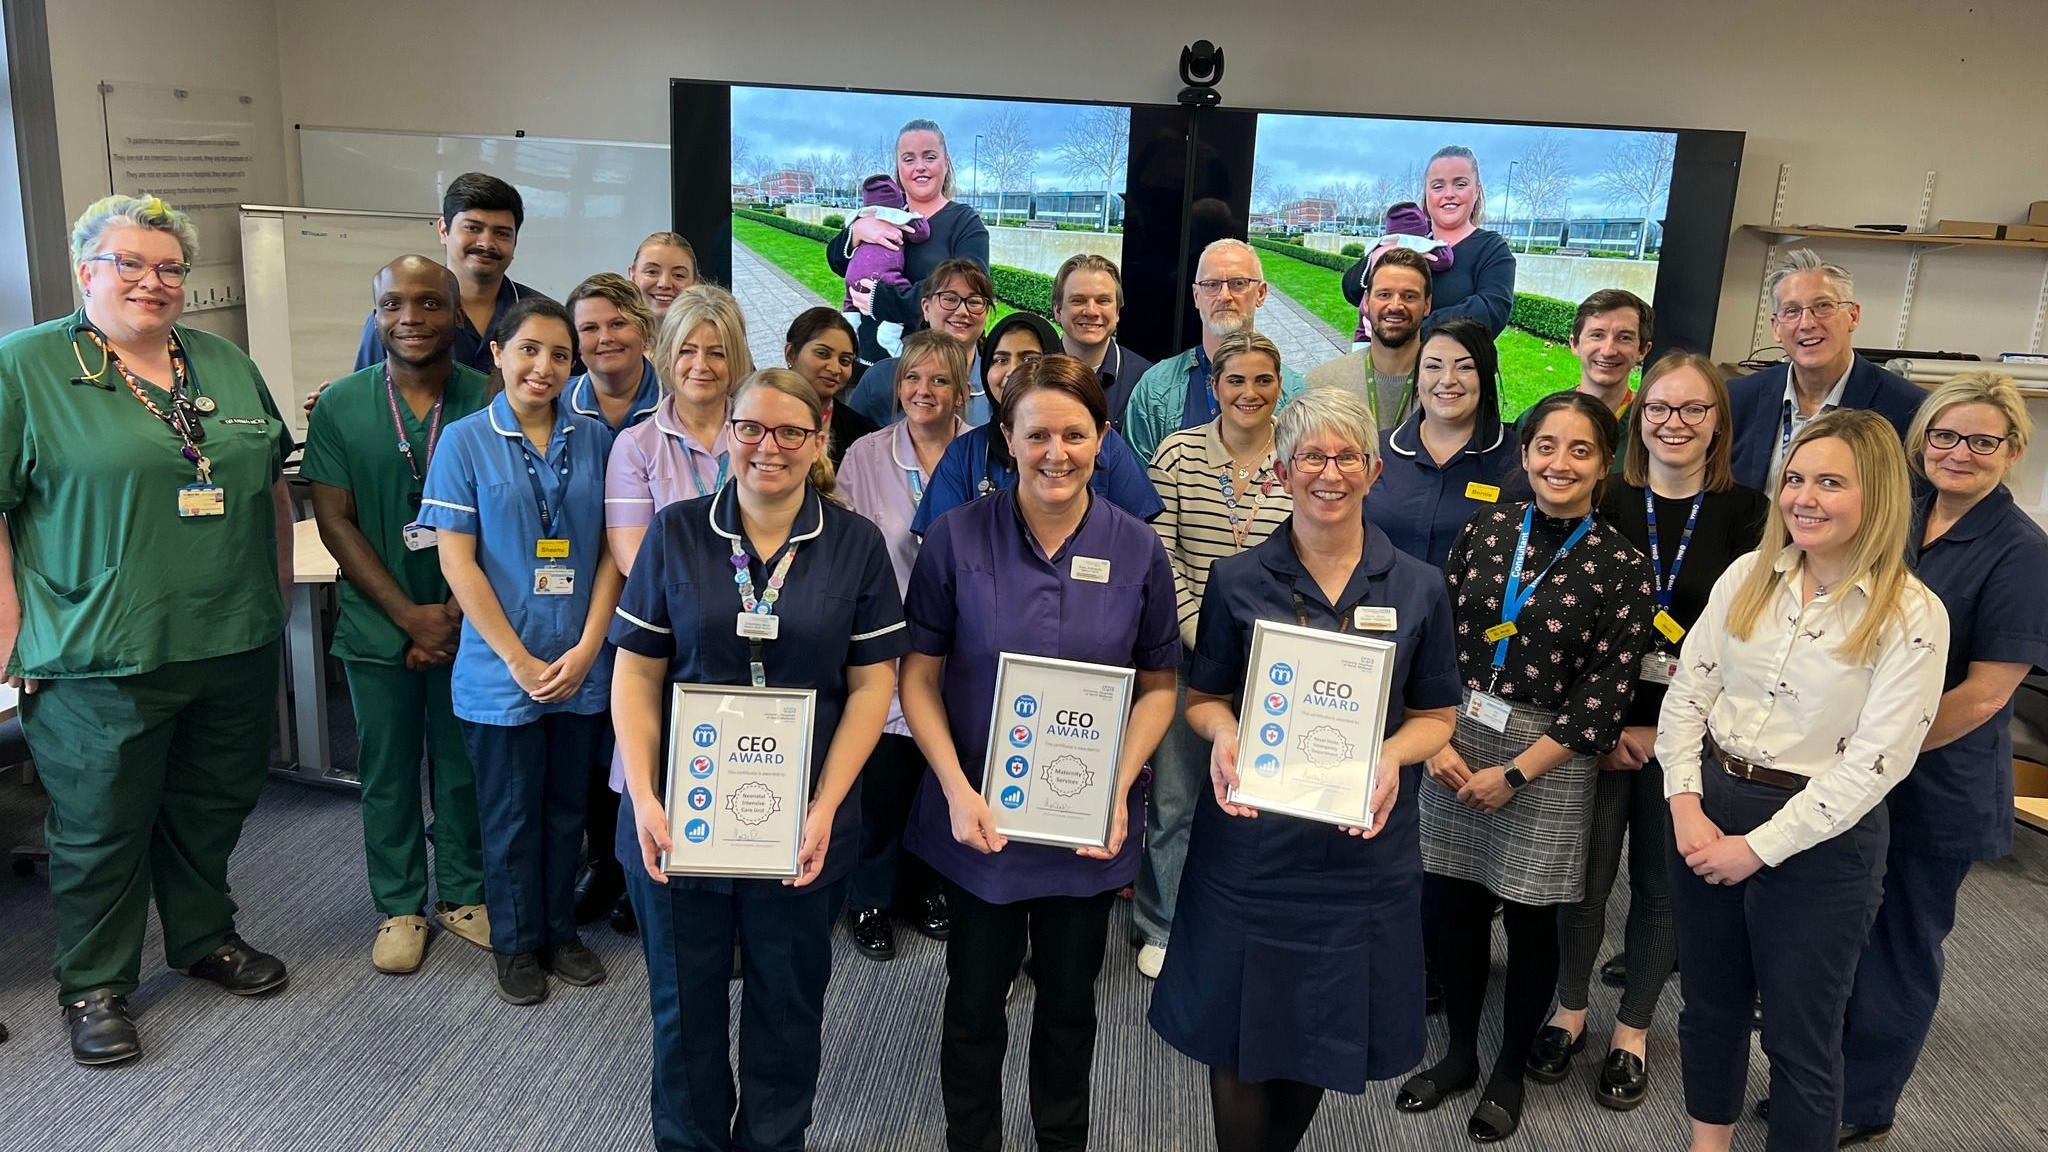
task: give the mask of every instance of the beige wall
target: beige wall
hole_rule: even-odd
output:
[[[1642,123],[1742,130],[1750,135],[1735,222],[1768,220],[1780,162],[1792,164],[1787,221],[1838,223],[1912,220],[1926,170],[1939,171],[1932,215],[2006,221],[2048,194],[2048,74],[2039,65],[2040,0],[1977,0],[1967,7],[1902,0],[1736,0],[1688,6],[1593,0],[1572,3],[1472,0],[1454,7],[1458,24],[1411,22],[1404,32],[1455,46],[1432,51],[1360,53],[1374,19],[1353,0],[1303,0],[1285,8],[1198,0],[1045,0],[1027,8],[947,8],[879,0],[850,23],[840,2],[793,0],[753,5],[697,0],[614,0],[584,7],[543,0],[162,0],[50,5],[64,139],[67,200],[88,180],[98,142],[95,47],[138,79],[203,77],[212,86],[276,86],[288,187],[295,186],[288,124],[666,140],[669,76],[1138,101],[1172,100],[1179,47],[1199,35],[1221,42],[1229,58],[1222,88],[1227,104],[1395,114]],[[1927,256],[1907,344],[1995,351],[2026,346],[2047,257],[1972,249]],[[1894,250],[1838,244],[1824,250],[1858,271],[1867,343],[1890,344],[1907,258]],[[1739,234],[1731,245],[1715,352],[1725,357],[1748,352],[1763,243]]]

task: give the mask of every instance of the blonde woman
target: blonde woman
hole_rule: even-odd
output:
[[[681,293],[699,283],[698,263],[694,248],[681,234],[671,231],[661,231],[650,234],[639,244],[627,275],[643,295],[658,324],[663,321]]]
[[[1753,1005],[1762,997],[1764,1051],[1771,1064],[1770,1148],[1822,1149],[1837,1145],[1844,1015],[1858,959],[1878,905],[1889,830],[1886,794],[1910,772],[1938,709],[1951,627],[1941,602],[1905,565],[1913,506],[1895,431],[1883,417],[1863,410],[1841,410],[1815,418],[1791,443],[1760,549],[1735,561],[1716,583],[1701,618],[1688,633],[1662,709],[1655,746],[1674,823],[1673,904],[1684,996],[1679,1032],[1693,1152],[1726,1152],[1742,1105]]]
[[[645,421],[654,413],[662,394],[659,375],[645,355],[658,321],[635,284],[615,273],[596,273],[578,284],[565,303],[575,324],[579,358],[587,371],[571,378],[564,395],[572,412],[601,421],[616,434]]]

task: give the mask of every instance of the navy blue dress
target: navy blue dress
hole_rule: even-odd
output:
[[[1385,533],[1396,548],[1441,569],[1460,531],[1476,511],[1501,499],[1501,492],[1520,472],[1519,445],[1508,426],[1496,420],[1479,420],[1471,441],[1445,464],[1439,465],[1422,444],[1420,431],[1423,413],[1419,412],[1381,435],[1382,474],[1364,501],[1364,516]]]
[[[1166,960],[1154,992],[1148,1021],[1167,1043],[1199,1063],[1230,1069],[1245,1082],[1284,1078],[1351,1093],[1414,1068],[1426,1050],[1420,898],[1422,871],[1416,797],[1422,766],[1403,767],[1398,798],[1380,835],[1363,841],[1333,825],[1271,813],[1252,819],[1227,816],[1209,796],[1198,805]],[[1408,710],[1456,707],[1460,700],[1449,600],[1440,572],[1394,548],[1384,533],[1368,525],[1365,549],[1338,604],[1329,603],[1294,551],[1290,520],[1258,546],[1214,564],[1188,669],[1190,689],[1236,699],[1242,690],[1254,621],[1296,622],[1293,594],[1300,593],[1310,625],[1335,631],[1358,604],[1395,608],[1396,629],[1370,634],[1395,643],[1394,689],[1385,732],[1396,731]]]

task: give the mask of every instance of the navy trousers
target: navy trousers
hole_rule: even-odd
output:
[[[821,1065],[823,1008],[831,964],[831,930],[845,896],[847,881],[793,891],[772,880],[734,880],[717,891],[678,877],[666,886],[649,877],[642,862],[630,796],[620,798],[616,841],[647,962],[653,1038],[651,1109],[655,1146],[662,1152],[803,1152]],[[729,979],[735,942],[741,945],[742,968],[738,1084],[736,1088],[731,1060]]]
[[[574,881],[582,856],[587,778],[606,717],[556,712],[524,725],[506,726],[461,722],[463,741],[474,771],[485,874],[485,900],[490,919],[492,951],[501,955],[537,953],[576,941]]]
[[[1888,811],[1881,805],[1838,835],[1732,886],[1711,885],[1694,874],[1674,848],[1671,852],[1672,898],[1684,1002],[1679,1028],[1687,1113],[1705,1124],[1734,1124],[1741,1114],[1746,1085],[1753,1006],[1760,993],[1763,1009],[1762,1046],[1770,1064],[1771,1112],[1767,1152],[1821,1152],[1835,1148],[1843,1093],[1842,1029],[1857,965],[1879,902],[1889,833]],[[1703,767],[1703,805],[1706,815],[1727,835],[1747,834],[1775,814],[1793,794],[1783,789],[1730,777],[1710,756]]]
[[[1894,1120],[1897,1104],[1924,1044],[1936,1010],[1944,969],[1943,945],[1954,924],[1958,893],[1973,861],[1927,855],[1893,845],[1888,854],[1882,901],[1858,967],[1844,1033],[1845,1087],[1843,1118],[1852,1125],[1889,1126]]]

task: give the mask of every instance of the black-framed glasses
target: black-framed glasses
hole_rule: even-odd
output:
[[[180,261],[169,261],[151,264],[130,253],[113,252],[99,254],[88,258],[88,262],[106,262],[112,264],[119,279],[126,283],[133,284],[141,282],[147,272],[154,271],[160,284],[167,288],[176,288],[181,286],[190,270],[190,264]]]
[[[1775,311],[1777,318],[1783,322],[1790,324],[1797,324],[1803,316],[1809,316],[1818,323],[1824,323],[1831,319],[1842,309],[1855,306],[1857,302],[1848,300],[1821,300],[1809,305],[1790,304],[1778,306]]]
[[[813,436],[818,434],[817,429],[793,425],[771,426],[755,421],[734,419],[729,422],[733,438],[749,446],[758,445],[772,435],[777,448],[793,451],[800,448]]]
[[[1200,294],[1206,297],[1214,297],[1227,289],[1233,296],[1245,294],[1254,286],[1264,283],[1261,278],[1233,277],[1225,279],[1207,279],[1194,281],[1194,288]]]
[[[1296,453],[1289,458],[1299,470],[1308,473],[1323,473],[1329,465],[1334,462],[1339,473],[1346,474],[1357,474],[1364,470],[1367,458],[1362,452],[1348,451],[1332,454],[1310,451]]]
[[[1681,423],[1689,427],[1699,425],[1713,409],[1711,405],[1696,402],[1675,406],[1659,401],[1644,403],[1643,411],[1646,422],[1657,425],[1664,425],[1675,412]]]
[[[949,290],[944,290],[934,294],[932,298],[948,312],[955,311],[964,306],[972,313],[985,313],[991,305],[990,298],[978,295],[965,296]]]
[[[1972,454],[1983,456],[1995,455],[2005,443],[2011,439],[2011,435],[1997,436],[1986,434],[1965,435],[1950,429],[1929,429],[1926,435],[1928,446],[1938,450],[1951,450],[1959,443],[1966,443]]]

